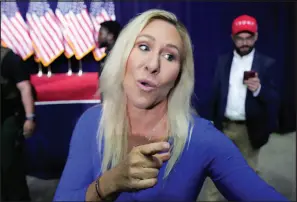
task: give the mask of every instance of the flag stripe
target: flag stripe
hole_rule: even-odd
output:
[[[70,38],[71,42],[70,44],[72,44],[74,49],[75,54],[79,54],[79,57],[83,52],[87,51],[85,49],[85,45],[83,43],[82,38],[81,40],[80,36],[75,28],[71,19],[70,18],[70,13],[69,13],[65,16],[69,24],[68,26],[69,30],[72,34],[69,33],[69,35],[73,37],[70,37]]]
[[[67,38],[67,29],[65,28],[67,24],[66,21],[66,20],[60,10],[57,8],[55,11],[55,15],[56,13],[58,23],[62,31],[63,39],[64,37],[63,42],[63,44],[65,49],[65,53],[66,57],[70,58],[71,57],[74,55],[73,49],[71,48],[69,44],[69,40]]]
[[[12,35],[7,35],[4,30],[5,29],[1,29],[1,37],[5,42],[7,46],[8,47],[12,49],[14,53],[15,52],[16,54],[20,54],[19,51],[18,51],[16,46],[14,46],[10,38],[8,37]]]
[[[31,35],[35,35],[31,37],[33,41],[38,48],[40,52],[40,56],[43,57],[47,58],[46,61],[49,57],[50,59],[49,51],[47,45],[42,37],[40,31],[39,33],[39,29],[37,29],[35,23],[30,15],[27,15],[28,22],[30,26],[31,30]]]
[[[16,20],[17,18],[20,24],[23,28],[23,29],[28,30],[28,27],[21,14],[19,13],[21,12],[17,12],[15,16],[16,18]]]
[[[63,36],[60,29],[58,25],[58,20],[51,9],[47,1],[38,2],[30,1],[29,8],[27,14],[27,19],[30,30],[30,34],[33,39],[33,47],[37,53],[36,59],[40,60],[44,66],[48,66],[58,57],[64,52],[63,40]]]
[[[93,35],[94,27],[87,10],[84,2],[72,2],[66,6],[66,3],[58,2],[57,8],[55,12],[60,22],[60,26],[64,28],[62,33],[64,37],[65,55],[68,49],[72,49],[76,59],[80,59],[96,47],[96,42]],[[68,43],[69,47],[66,47]],[[67,40],[67,44],[65,43]]]
[[[78,32],[85,45],[85,51],[87,51],[89,46],[91,46],[90,42],[87,40],[86,35],[84,29],[81,28],[83,27],[79,25],[78,21],[75,16],[73,12],[70,12],[70,19],[71,19],[73,23],[75,28]]]
[[[62,26],[66,27],[67,25],[67,21],[59,9],[56,9],[56,13],[55,11],[57,17],[62,25]]]
[[[52,49],[54,54],[58,55],[60,50],[59,51],[58,46],[59,46],[57,40],[58,40],[57,37],[53,31],[54,30],[51,30],[47,23],[45,18],[43,17],[45,16],[41,16],[39,19],[42,27],[43,27],[44,31],[44,34],[45,32],[47,36],[48,34],[48,38],[45,38],[45,39]]]
[[[94,57],[96,60],[97,61],[98,61],[105,57],[106,55],[104,49],[99,48],[95,48],[93,52]]]
[[[58,35],[53,28],[50,22],[43,16],[41,17],[40,18],[41,22],[43,26],[49,34],[50,38],[47,40],[52,40],[54,44],[54,47],[57,52],[56,54],[58,55],[62,50],[63,52],[63,47],[61,41],[58,37]]]
[[[94,0],[91,2],[90,15],[91,13],[91,18],[93,25],[94,29],[93,32],[93,36],[95,40],[96,44],[96,48],[93,51],[93,55],[96,61],[98,61],[105,57],[105,50],[99,47],[98,38],[99,36],[100,24],[106,21],[115,20],[114,8],[114,4],[112,1],[100,2]]]
[[[54,57],[53,51],[49,44],[48,44],[46,39],[50,36],[45,36],[46,34],[42,27],[40,22],[39,19],[35,13],[33,13],[32,16],[32,21],[34,24],[34,31],[38,36],[39,34],[39,39],[49,57],[50,58]]]
[[[69,25],[65,32],[66,32],[66,39],[68,42],[68,43],[73,51],[73,53],[74,55],[75,51],[78,51],[80,55],[82,51],[82,49],[81,44],[76,42],[76,38],[75,36],[77,33],[72,28],[72,26],[69,26],[72,24],[70,20]],[[68,20],[68,18],[69,14],[66,14],[67,22]]]
[[[30,56],[33,54],[33,49],[30,37],[28,31],[27,26],[20,13],[17,5],[16,2],[3,2],[2,0],[1,5],[1,38],[2,44],[6,44],[8,48],[10,48],[14,53],[18,55],[24,60],[25,60]]]
[[[21,26],[21,33],[23,33],[22,35],[28,46],[31,50],[32,52],[32,42],[30,37],[28,33],[28,27],[26,23],[25,25],[25,22],[19,12],[15,14],[17,15],[16,16],[15,20],[16,19],[18,23],[17,24]],[[27,34],[24,34],[25,33]]]
[[[35,52],[34,59],[38,64],[41,60],[40,51],[39,53],[37,46],[33,43],[33,46],[36,51]]]
[[[89,29],[92,30],[93,27],[92,24],[89,13],[88,13],[86,9],[85,8],[82,12],[82,16],[85,21],[87,24]]]
[[[99,25],[105,21],[104,17],[101,15],[100,15],[96,17],[96,20]],[[99,30],[98,29],[98,31],[99,31]]]
[[[102,9],[102,13],[101,14],[105,21],[107,21],[111,20],[111,19],[105,9]]]
[[[22,58],[26,57],[31,52],[29,48],[28,48],[26,43],[24,43],[24,39],[22,38],[22,34],[18,32],[18,29],[14,27],[16,24],[16,22],[12,19],[14,18],[10,19],[14,21],[10,22],[6,16],[2,16],[2,20],[4,27],[0,27],[6,29],[7,34],[11,33],[12,37],[17,41],[17,43],[13,43],[15,47],[16,45],[17,47],[18,53],[20,54]]]
[[[4,22],[8,28],[12,33],[18,41],[18,42],[21,46],[24,51],[24,55],[25,57],[26,53],[30,53],[30,49],[28,47],[22,34],[23,33],[19,31],[20,27],[17,21],[13,18],[12,18],[10,23],[9,21],[6,17],[6,15],[3,20],[3,24]]]
[[[77,17],[80,27],[82,27],[83,31],[84,29],[84,34],[88,37],[88,41],[91,41],[89,42],[94,43],[94,39],[92,35],[92,31],[90,27],[88,25],[86,21],[82,15],[80,14],[78,14]]]
[[[96,44],[93,35],[93,28],[94,30],[92,23],[90,19],[85,5],[84,2],[73,2],[72,6],[72,10],[70,10],[66,16],[68,16],[68,20],[70,21],[69,26],[73,33],[75,38],[74,39],[71,43],[73,49],[75,53],[75,58],[80,59],[95,48]],[[81,51],[76,50],[73,45],[76,43],[80,45]]]
[[[100,28],[100,25],[96,22],[96,18],[93,16],[91,16],[91,19],[96,33],[98,33]],[[95,35],[95,39],[97,42],[97,38]]]
[[[68,58],[73,56],[74,54],[73,50],[70,46],[68,40],[67,41],[66,36],[63,41],[65,50],[65,54]]]
[[[62,40],[63,37],[61,31],[58,26],[57,23],[58,23],[57,20],[53,14],[53,13],[54,12],[50,11],[45,14],[45,18],[47,22],[51,27],[55,34],[59,39],[60,40]]]
[[[82,14],[81,13],[82,18],[86,24],[88,29],[87,32],[90,38],[90,40],[92,43],[93,45],[94,43],[93,32],[94,27],[93,27],[89,14],[86,9],[83,9]]]
[[[78,42],[80,42],[80,45],[82,49],[82,53],[78,55],[80,56],[77,57],[81,57],[83,53],[87,52],[88,48],[87,50],[87,45],[86,38],[87,37],[83,36],[82,37],[81,30],[78,25],[77,27],[76,19],[72,17],[71,16],[71,12],[69,15],[69,18],[71,22],[73,27],[71,28],[74,30],[75,30],[76,35],[75,35],[77,43]]]
[[[47,33],[45,29],[45,27],[42,23],[41,20],[43,17],[44,16],[39,17],[34,13],[33,12],[32,16],[35,23],[38,27],[42,37],[43,37],[44,40],[48,49],[50,56],[50,58],[52,58],[56,56],[53,54],[58,54],[57,50],[56,50],[54,42],[51,39],[51,33]]]
[[[40,42],[39,38],[36,33],[32,30],[30,32],[31,38],[32,36],[34,48],[37,53],[37,57],[38,61],[40,60],[45,61],[46,61],[46,62],[50,60],[49,57],[49,56],[45,50],[44,50],[43,46]]]
[[[7,23],[7,19],[6,17],[5,19],[6,15],[3,20],[3,27],[1,27],[6,34],[10,39],[18,51],[18,53],[22,56],[20,57],[25,57],[26,54],[24,49],[23,48],[24,45],[23,44],[21,41],[20,37],[17,33],[14,27],[9,21]],[[21,46],[17,45],[20,44],[21,44]],[[13,34],[10,34],[11,33]]]
[[[4,26],[2,26],[1,29],[4,33],[4,37],[5,35],[8,39],[9,44],[11,44],[13,49],[17,52],[15,53],[19,55],[22,57],[24,56],[24,53],[21,47],[19,45],[18,47],[17,40],[14,35],[10,34],[10,30],[9,32],[8,27]]]

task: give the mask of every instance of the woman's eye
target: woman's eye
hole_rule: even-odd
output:
[[[139,45],[139,48],[144,51],[149,51],[149,47],[147,45],[141,44],[143,45]]]
[[[173,61],[175,58],[175,56],[171,54],[165,54],[165,58],[169,61]]]

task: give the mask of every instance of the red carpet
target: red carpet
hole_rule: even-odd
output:
[[[97,100],[101,98],[97,97],[94,97],[97,87],[98,80],[97,73],[85,73],[81,76],[74,74],[71,76],[67,76],[65,72],[61,74],[54,74],[50,77],[43,75],[41,78],[36,75],[31,75],[31,83],[35,86],[37,93],[38,101],[49,101],[70,100]]]

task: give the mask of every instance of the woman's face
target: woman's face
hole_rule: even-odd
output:
[[[174,25],[171,24],[163,20],[156,19],[149,23],[140,33],[137,38],[127,61],[126,70],[123,85],[129,104],[141,109],[145,109],[150,108],[162,101],[166,100],[170,91],[174,86],[180,71],[181,65],[183,46],[181,37]]]

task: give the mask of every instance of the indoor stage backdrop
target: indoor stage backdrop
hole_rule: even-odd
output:
[[[195,66],[195,94],[193,98],[193,104],[200,114],[204,114],[207,109],[203,106],[208,100],[215,67],[215,63],[218,55],[227,51],[232,50],[232,42],[230,37],[232,20],[239,15],[244,14],[248,14],[253,16],[258,20],[259,26],[259,39],[257,43],[257,49],[262,52],[275,58],[278,63],[278,75],[282,81],[282,108],[280,114],[280,131],[294,130],[296,126],[294,86],[294,67],[293,60],[295,52],[292,41],[294,35],[293,28],[297,23],[293,21],[294,8],[293,3],[277,2],[208,2],[203,2],[177,1],[173,2],[149,1],[125,1],[127,2],[114,1],[116,21],[117,19],[123,26],[133,17],[137,14],[151,8],[159,8],[168,10],[176,14],[189,30],[194,48]],[[44,60],[44,64],[50,63],[53,73],[60,72],[67,72],[69,57],[74,71],[77,71],[78,65],[78,59],[82,61],[82,67],[84,72],[93,72],[97,71],[97,64],[94,55],[94,51],[88,51],[94,47],[91,35],[96,35],[93,28],[93,33],[89,33],[85,30],[91,41],[83,50],[74,52],[68,47],[67,51],[62,54],[59,48],[48,58]],[[29,6],[29,2],[17,1],[17,5],[21,14],[24,19],[32,14],[35,9]],[[73,2],[64,2],[50,1],[48,5],[55,15],[60,3],[64,3],[63,8],[65,13],[71,6]],[[27,50],[28,62],[32,62],[31,73],[37,73],[38,69],[36,63],[42,56],[35,55],[30,56],[31,52]],[[81,1],[80,4],[84,4],[82,8],[86,8],[89,15],[98,12],[99,8],[92,11],[91,6],[92,2],[100,3],[102,1]],[[97,50],[97,58],[99,61],[101,52]],[[61,33],[57,35],[57,40],[65,40],[60,37]],[[93,36],[93,41],[97,38]]]
[[[81,63],[84,72],[96,72],[98,67],[96,60],[100,60],[102,52],[96,43],[96,37],[99,25],[90,25],[94,16],[99,15],[99,21],[108,16],[124,25],[134,16],[148,9],[155,8],[165,9],[174,13],[185,24],[189,31],[194,49],[195,69],[195,93],[193,97],[193,104],[201,116],[208,111],[204,104],[208,102],[210,94],[210,88],[213,78],[216,60],[218,55],[232,50],[231,31],[231,24],[234,18],[243,14],[253,15],[259,22],[259,39],[257,43],[258,50],[276,59],[278,64],[277,74],[282,82],[281,91],[282,105],[279,118],[280,122],[279,132],[295,131],[296,126],[294,86],[294,58],[296,51],[293,46],[297,23],[293,3],[273,2],[266,3],[262,2],[243,3],[227,2],[203,2],[177,1],[173,2],[149,1],[115,1],[113,6],[100,0],[75,2],[51,1],[43,3],[47,1],[32,3],[17,0],[17,6],[23,19],[30,19],[31,23],[28,27],[32,36],[40,34],[34,25],[37,16],[41,16],[50,10],[47,17],[56,18],[56,22],[47,27],[57,34],[52,45],[53,50],[45,58],[41,44],[35,41],[35,47],[31,47],[28,38],[20,41],[27,49],[23,51],[22,56],[31,66],[30,72],[35,75],[38,71],[37,61],[50,66],[53,73],[52,80],[58,79],[57,73],[67,73],[69,61],[75,73]],[[40,116],[35,135],[27,141],[27,156],[26,161],[29,174],[43,178],[59,177],[62,171],[67,157],[72,130],[80,114],[94,104],[79,104],[49,105],[44,103],[37,107],[37,112]],[[78,19],[83,15],[86,24],[82,29],[85,35],[85,44],[80,44],[80,49],[76,49],[82,41],[73,39],[63,22],[63,17],[72,9],[72,15],[65,18]],[[13,15],[17,7],[13,7],[7,15]],[[32,48],[40,50],[38,54],[32,54]],[[47,72],[46,66],[43,72]],[[2,7],[1,15],[4,11]],[[58,43],[63,43],[62,47]],[[23,23],[30,23],[25,21]]]

